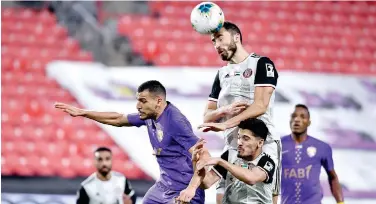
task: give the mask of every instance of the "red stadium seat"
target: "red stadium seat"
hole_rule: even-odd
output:
[[[371,38],[376,36],[376,29],[373,28],[376,23],[375,10],[375,5],[371,5],[360,2],[340,2],[239,2],[235,5],[231,2],[217,2],[222,7],[227,19],[231,19],[238,24],[242,31],[245,47],[250,46],[252,52],[267,54],[271,57],[288,57],[287,51],[277,52],[273,46],[279,47],[289,45],[291,50],[303,48],[307,50],[316,50],[320,48],[325,49],[321,52],[307,53],[302,62],[282,63],[283,69],[287,66],[295,66],[302,71],[316,71],[318,61],[323,65],[328,60],[346,60],[347,53],[338,59],[332,50],[350,50],[359,49],[356,55],[363,57],[355,59],[360,64],[366,57],[366,61],[371,60],[368,50],[375,50],[376,44]],[[221,66],[222,62],[209,56],[210,62],[204,57],[198,60],[191,60],[196,58],[182,56],[180,60],[174,58],[175,48],[168,45],[172,42],[189,42],[193,46],[201,46],[202,42],[208,41],[208,37],[201,36],[194,31],[189,24],[189,14],[195,3],[191,2],[148,2],[152,13],[158,13],[160,17],[154,18],[149,16],[131,15],[124,16],[119,20],[118,29],[119,33],[126,35],[137,45],[142,41],[156,40],[157,45],[161,50],[157,57],[145,57],[149,60],[152,60],[156,65],[165,66],[183,65],[204,66],[210,65]],[[133,46],[136,51],[147,56],[143,50],[148,48],[141,46]],[[362,74],[373,73],[370,68],[362,69]],[[261,45],[272,47],[272,50],[262,50]],[[252,17],[252,23],[242,24],[241,22],[248,20]],[[200,51],[201,56],[208,55],[208,51]],[[173,33],[180,33],[179,38],[175,39]],[[133,24],[142,26],[135,30]],[[331,73],[334,69],[326,70],[320,69]],[[290,55],[300,54],[292,51]],[[346,71],[346,69],[339,69],[338,72]],[[249,8],[256,12],[250,13]],[[315,58],[321,54],[321,58]]]
[[[111,138],[106,134],[93,122],[87,119],[73,119],[65,114],[53,108],[53,102],[59,101],[77,105],[76,101],[69,92],[63,89],[54,81],[45,76],[45,65],[53,59],[91,61],[92,54],[82,50],[77,41],[67,36],[67,29],[56,23],[56,17],[47,11],[38,12],[30,9],[16,9],[7,8],[2,10],[2,97],[2,164],[2,175],[43,176],[60,176],[69,178],[79,176],[87,176],[94,171],[92,164],[92,150],[85,149],[87,145],[96,147],[106,145],[114,149],[114,156],[125,160],[129,159],[125,153],[121,154],[121,150],[114,143]],[[147,19],[142,21],[147,25]]]

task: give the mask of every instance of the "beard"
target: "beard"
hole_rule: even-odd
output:
[[[227,50],[224,50],[223,54],[221,54],[221,57],[223,61],[230,61],[236,52],[237,50],[237,46],[233,39],[229,45]]]

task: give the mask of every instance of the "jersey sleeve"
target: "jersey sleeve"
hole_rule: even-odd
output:
[[[181,145],[185,150],[189,151],[189,149],[197,143],[199,139],[194,133],[192,127],[190,123],[186,117],[180,113],[175,113],[177,114],[173,114],[173,116],[170,120],[172,124],[176,131],[176,132],[173,136],[175,141]]]
[[[136,197],[135,192],[131,185],[131,184],[128,179],[125,179],[125,183],[124,194],[130,197],[133,203],[136,203]]]
[[[275,88],[277,85],[278,73],[273,62],[268,58],[266,57],[261,57],[258,61],[256,71],[255,78],[254,82],[255,86],[270,86]]]
[[[268,156],[264,155],[259,161],[257,165],[259,168],[263,170],[266,174],[266,178],[264,182],[265,183],[271,183],[273,180],[273,175],[275,171],[275,162]]]
[[[145,125],[145,121],[140,119],[139,115],[138,113],[134,113],[132,114],[128,114],[127,117],[129,123],[133,126],[139,127]]]
[[[77,197],[76,204],[89,204],[90,199],[89,198],[83,186],[81,186],[81,187],[77,193]]]
[[[323,153],[324,154],[321,160],[321,164],[327,172],[328,172],[334,169],[334,165],[332,155],[332,148],[327,144],[325,144],[325,147]]]
[[[211,92],[209,96],[209,100],[212,101],[216,102],[218,99],[221,89],[219,75],[219,71],[218,71],[215,77],[212,87]]]
[[[222,176],[222,178],[226,179],[227,171],[225,168],[219,165],[217,165],[213,167],[214,170]],[[224,161],[228,161],[229,156],[229,152],[228,150],[226,151],[221,155],[221,159],[226,160]]]

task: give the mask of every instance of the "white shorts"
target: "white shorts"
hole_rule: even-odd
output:
[[[281,185],[281,160],[282,148],[281,141],[279,140],[272,140],[265,142],[263,148],[263,152],[269,154],[275,163],[276,164],[276,168],[273,179],[273,196],[280,195]],[[217,185],[217,194],[224,194],[225,188],[225,180],[221,179]],[[231,147],[226,145],[223,152],[227,151],[227,150]]]

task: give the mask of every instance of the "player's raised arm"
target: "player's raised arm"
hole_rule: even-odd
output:
[[[222,108],[217,108],[217,102],[221,89],[220,81],[219,76],[219,72],[217,72],[215,79],[213,83],[212,88],[205,111],[204,116],[204,121],[205,123],[210,122],[214,122],[223,117],[227,115],[235,115],[246,109],[247,105],[248,105],[247,102],[236,102],[227,106],[221,107]]]
[[[328,145],[326,143],[326,153],[324,158],[322,158],[321,163],[325,170],[326,170],[328,177],[328,179],[330,186],[332,194],[334,197],[337,203],[340,204],[344,202],[343,194],[342,192],[342,188],[340,184],[339,179],[334,169],[334,163],[332,157],[332,148]]]
[[[120,113],[114,112],[100,112],[87,110],[78,108],[68,104],[60,103],[55,103],[55,108],[59,109],[69,114],[74,117],[79,116],[88,118],[104,124],[120,127],[125,126],[140,126],[144,124],[144,121],[140,120],[137,114],[133,114],[125,115]]]

